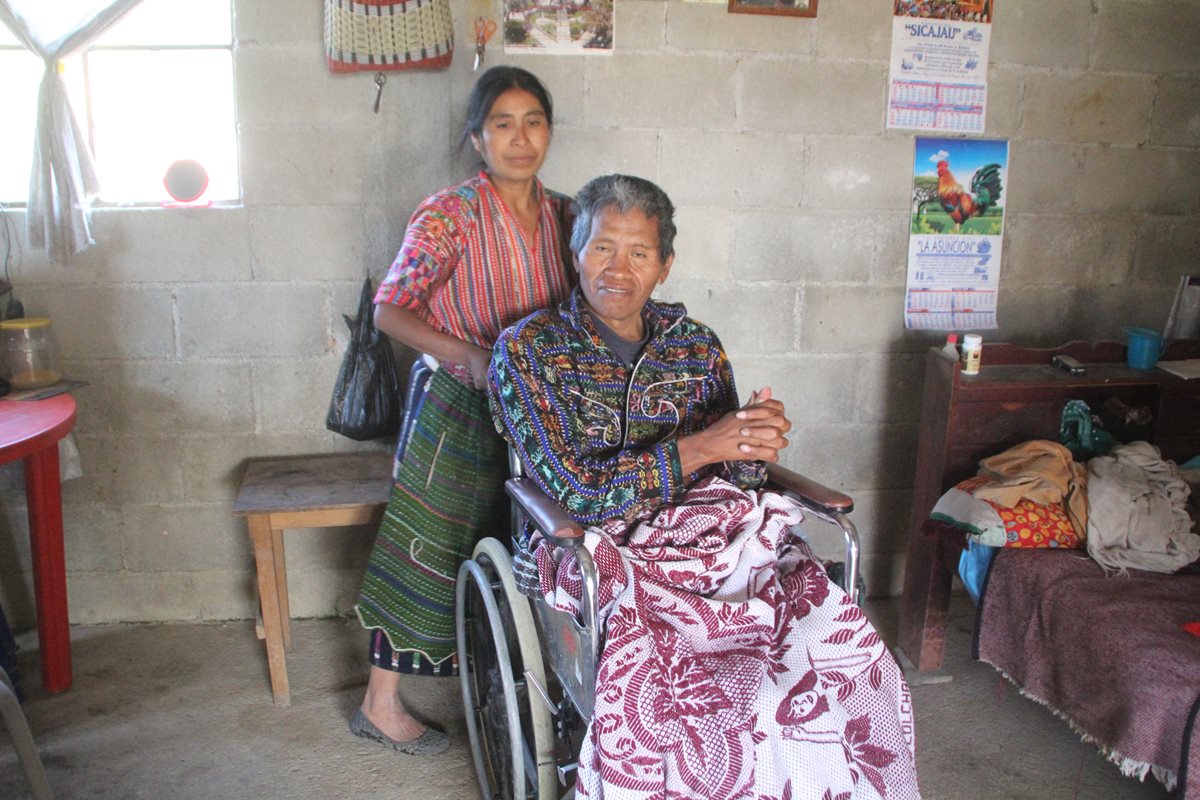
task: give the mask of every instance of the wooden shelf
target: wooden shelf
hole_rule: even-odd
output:
[[[900,624],[900,648],[921,672],[940,668],[952,577],[938,562],[935,546],[918,532],[940,496],[958,482],[976,474],[978,461],[1029,439],[1058,439],[1063,405],[1070,399],[1084,400],[1095,413],[1110,398],[1151,409],[1151,422],[1116,433],[1120,438],[1148,440],[1157,445],[1165,458],[1181,461],[1200,453],[1200,380],[1186,380],[1160,369],[1134,371],[1124,364],[1124,346],[1114,342],[1087,343],[1075,342],[1051,349],[1027,349],[1004,343],[984,344],[980,374],[974,376],[962,375],[959,364],[932,347],[927,355],[923,402]],[[1200,341],[1174,341],[1163,358],[1200,358]],[[1052,356],[1060,353],[1072,356],[1085,364],[1085,373],[1071,374],[1051,365]]]

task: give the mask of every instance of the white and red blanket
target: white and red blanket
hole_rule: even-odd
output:
[[[598,669],[596,707],[582,750],[577,786],[579,796],[612,800],[672,800],[676,798],[745,798],[749,800],[906,800],[919,797],[913,754],[913,718],[909,693],[901,671],[860,609],[829,579],[807,545],[788,533],[803,517],[794,503],[778,495],[744,491],[716,478],[693,486],[682,504],[662,509],[651,519],[628,528],[619,520],[589,531],[586,540],[600,573],[600,624],[607,635]],[[536,551],[543,594],[557,608],[578,613],[579,573],[570,549],[541,545]]]

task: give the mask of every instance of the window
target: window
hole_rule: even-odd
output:
[[[62,72],[75,114],[91,145],[101,186],[100,204],[155,204],[171,200],[162,181],[168,167],[177,160],[195,160],[208,172],[208,186],[200,201],[238,201],[239,191],[232,55],[232,17],[230,0],[144,0],[83,51],[65,60]],[[26,50],[4,25],[0,24],[0,99],[4,122],[0,127],[0,203],[25,203],[29,184],[38,89],[43,69],[41,60]]]

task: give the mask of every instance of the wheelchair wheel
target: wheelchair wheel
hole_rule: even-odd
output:
[[[558,800],[554,731],[549,712],[536,690],[528,686],[524,673],[527,669],[542,687],[546,686],[542,654],[528,599],[518,592],[513,580],[509,552],[498,540],[489,538],[477,544],[473,559],[463,563],[458,573],[456,616],[461,683],[473,758],[482,796],[488,800]]]

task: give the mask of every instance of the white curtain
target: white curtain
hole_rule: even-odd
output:
[[[30,245],[44,249],[54,261],[63,262],[94,244],[90,230],[90,203],[100,190],[87,140],[69,104],[66,87],[56,67],[59,61],[83,48],[135,6],[141,0],[0,0],[0,18],[26,47],[44,60],[45,68],[39,92],[34,152],[27,210],[27,229]]]

